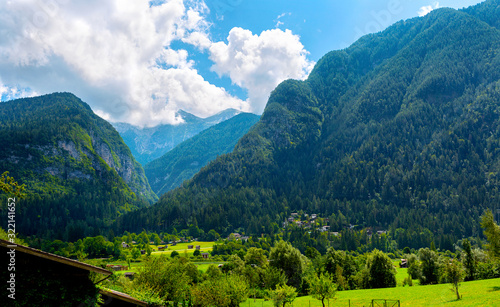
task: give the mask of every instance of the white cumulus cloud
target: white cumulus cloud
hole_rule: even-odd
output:
[[[248,90],[248,100],[254,112],[260,113],[264,108],[270,93],[279,83],[286,79],[306,79],[315,64],[307,59],[307,52],[301,43],[299,37],[288,30],[273,29],[264,31],[259,35],[255,35],[251,31],[236,27],[231,30],[227,39],[227,43],[223,42],[213,43],[210,48],[210,58],[214,63],[211,69],[221,76],[225,75],[229,76],[233,83]]]
[[[0,5],[0,77],[3,83],[1,92],[6,98],[8,88],[30,88],[38,92],[71,91],[89,103],[98,114],[110,120],[125,121],[140,125],[154,125],[160,123],[175,123],[181,121],[174,113],[180,108],[201,116],[207,116],[230,107],[245,110],[250,109],[246,102],[231,96],[225,89],[212,85],[199,75],[185,50],[173,50],[169,45],[175,40],[191,40],[207,45],[205,31],[208,26],[203,17],[207,9],[202,1],[189,1],[189,6],[182,0],[163,1],[153,4],[146,0],[83,0],[79,1],[55,0],[50,1],[30,0],[2,1]]]
[[[179,108],[200,116],[209,116],[228,108],[258,112],[263,110],[269,94],[276,85],[287,78],[304,79],[309,73],[313,65],[307,58],[307,52],[297,36],[287,30],[273,29],[254,36],[249,30],[235,28],[230,31],[227,42],[212,42],[210,33],[211,25],[206,21],[209,11],[203,0],[25,0],[0,1],[0,100],[61,91],[71,92],[88,102],[94,111],[102,117],[112,121],[122,121],[143,126],[151,126],[162,123],[177,123],[183,120],[175,115]],[[187,50],[171,47],[176,40],[192,45],[209,55],[214,64],[212,68],[219,76],[229,76],[234,84],[248,90],[248,99],[243,100],[230,94],[226,89],[210,83],[197,71],[196,64]]]
[[[424,6],[420,8],[418,12],[418,16],[422,17],[426,15],[435,9],[438,9],[440,7],[439,2],[437,2],[432,5]]]

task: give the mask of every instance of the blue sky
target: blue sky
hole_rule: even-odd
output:
[[[380,31],[399,20],[417,17],[441,7],[463,8],[482,1],[372,0],[345,1],[323,0],[306,1],[290,0],[169,0],[164,1],[132,0],[58,0],[48,1],[25,0],[21,1],[0,1],[0,96],[2,100],[61,91],[71,91],[88,103],[97,114],[111,121],[123,121],[142,126],[183,122],[176,112],[179,108],[205,118],[229,107],[261,114],[272,88],[287,78],[304,79],[318,60],[327,52],[347,47],[362,35]]]

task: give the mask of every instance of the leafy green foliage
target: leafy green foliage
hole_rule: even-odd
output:
[[[329,274],[321,274],[318,276],[314,273],[311,278],[308,279],[309,287],[309,294],[312,295],[316,299],[321,300],[323,307],[325,307],[325,299],[329,300],[334,298],[336,293],[336,286],[331,280]]]
[[[366,263],[366,272],[367,280],[363,282],[366,284],[366,288],[379,288],[396,287],[396,270],[393,265],[391,259],[384,253],[375,249],[368,257]]]
[[[175,306],[182,301],[190,300],[191,295],[190,290],[190,286],[194,283],[198,282],[199,276],[195,265],[184,258],[180,257],[169,259],[163,256],[159,257],[148,257],[134,282],[134,286],[136,285],[148,289],[164,302],[169,301],[173,301]]]
[[[463,250],[465,254],[465,259],[463,260],[464,264],[465,272],[465,276],[464,280],[467,281],[475,280],[477,268],[477,262],[474,256],[471,244],[469,240],[465,239],[462,244],[463,246]]]
[[[324,257],[324,270],[329,273],[331,277],[333,282],[337,284],[339,290],[344,290],[355,289],[357,286],[357,282],[355,276],[360,269],[358,264],[353,256],[343,251],[336,250],[330,247]]]
[[[438,283],[439,279],[439,257],[437,253],[427,248],[419,249],[419,257],[421,268],[421,275],[419,276],[420,284],[425,285],[430,284],[434,284]]]
[[[489,243],[488,246],[488,250],[491,256],[495,258],[500,258],[500,226],[496,224],[494,220],[493,213],[489,210],[484,213],[481,221],[481,225],[484,231],[484,233],[487,238]]]
[[[452,289],[455,293],[457,297],[457,301],[461,299],[461,297],[458,290],[461,282],[463,282],[465,275],[465,271],[463,267],[462,263],[455,259],[453,259],[444,265],[444,270],[442,278],[448,282],[452,284]]]
[[[292,286],[284,285],[279,285],[276,289],[271,292],[272,299],[274,303],[274,306],[279,307],[291,306],[293,302],[297,296],[296,288]]]
[[[248,298],[248,292],[247,285],[244,279],[238,275],[225,275],[220,278],[212,279],[212,278],[205,281],[196,286],[192,291],[193,295],[194,306],[211,307],[235,307],[240,306],[240,304]]]
[[[23,185],[19,185],[12,177],[8,176],[9,172],[5,171],[0,177],[0,190],[10,196],[21,197],[25,197],[24,190],[25,190],[25,186]]]
[[[299,250],[293,247],[290,243],[283,241],[278,241],[275,245],[271,250],[269,256],[270,266],[278,269],[282,271],[285,275],[287,279],[287,284],[297,289],[301,288],[303,280],[303,274],[305,271],[305,257],[301,254]]]

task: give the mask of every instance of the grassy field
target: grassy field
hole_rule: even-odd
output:
[[[400,300],[401,306],[500,306],[500,279],[493,279],[477,281],[464,282],[459,289],[462,299],[458,301],[453,291],[452,293],[450,284],[445,284],[426,286],[402,287],[382,289],[343,291],[337,292],[335,300],[330,301],[329,306],[353,306],[351,307],[371,306],[372,299],[381,299]],[[322,306],[320,301],[309,296],[297,298],[294,302],[293,306],[298,307],[313,307]],[[250,299],[240,305],[241,307],[250,306],[257,307],[264,306],[273,307],[272,301],[254,300]]]
[[[195,248],[198,244],[200,247],[200,252],[202,253],[211,251],[215,242],[193,242],[191,243],[178,243],[177,245],[173,246],[169,244],[167,249],[163,251],[158,251],[158,246],[151,245],[153,246],[150,246],[156,250],[157,251],[152,252],[153,257],[154,256],[165,255],[170,255],[174,250],[178,252],[178,253],[182,255],[185,253],[189,256],[192,256],[195,250]],[[193,249],[188,249],[188,245],[193,245]]]
[[[180,243],[174,246],[168,245],[167,249],[163,251],[158,251],[158,246],[152,245],[151,246],[154,250],[151,255],[154,256],[159,256],[163,255],[168,256],[175,250],[183,257],[185,253],[188,256],[192,256],[195,250],[195,248],[198,244],[200,247],[200,252],[202,253],[211,251],[215,242],[193,242],[191,243]],[[119,271],[115,273],[119,275],[127,272],[137,272],[139,268],[143,266],[143,260],[145,256],[143,255],[138,262],[131,261],[131,268],[126,271]],[[206,262],[194,262],[200,270],[205,271],[211,263],[217,265],[224,262],[212,262],[208,261]],[[118,264],[128,266],[127,262],[122,260],[114,261],[113,260],[112,264]],[[193,245],[193,249],[188,249],[188,245]],[[165,245],[158,245],[163,246]]]
[[[198,269],[204,272],[208,269],[209,266],[213,264],[217,266],[217,265],[222,264],[225,262],[197,262],[195,263]]]

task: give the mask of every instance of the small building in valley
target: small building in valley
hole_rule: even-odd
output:
[[[401,259],[400,268],[408,268],[407,259]]]

